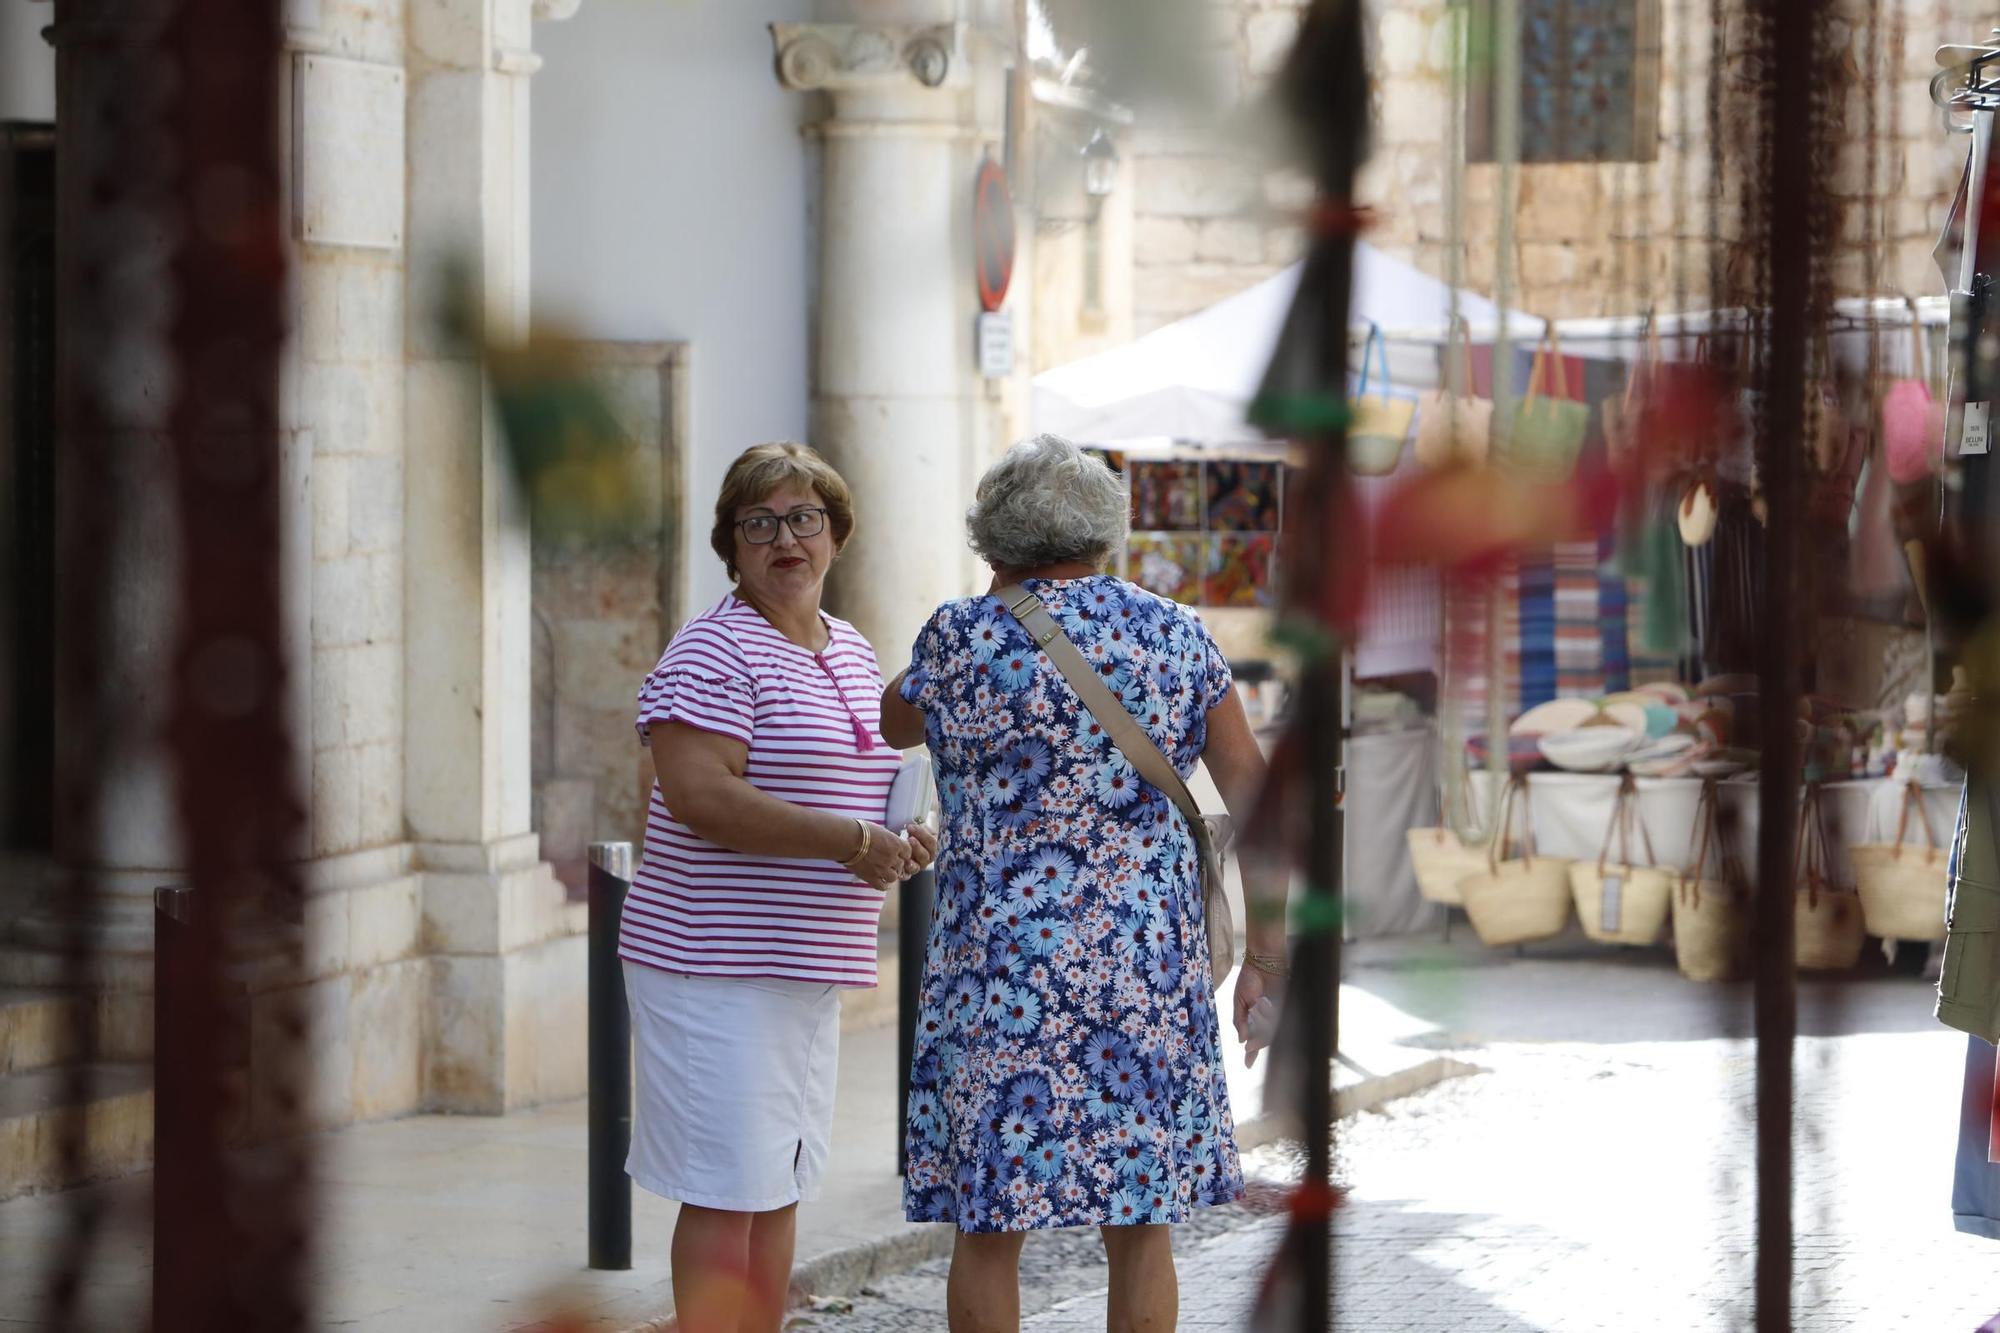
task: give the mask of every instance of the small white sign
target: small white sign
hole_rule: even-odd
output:
[[[1012,374],[1014,366],[1014,351],[1011,314],[1006,311],[981,313],[977,318],[976,335],[977,356],[980,373],[987,379],[1003,378]]]
[[[1989,452],[1990,428],[1990,401],[1967,402],[1964,406],[1959,455],[1983,455]]]

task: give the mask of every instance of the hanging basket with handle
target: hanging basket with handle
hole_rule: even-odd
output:
[[[1947,886],[1948,850],[1938,845],[1919,782],[1911,781],[1905,785],[1894,843],[1859,843],[1850,849],[1867,933],[1886,939],[1937,942],[1944,939]],[[1914,805],[1926,845],[1919,847],[1904,842]]]
[[[1838,971],[1853,968],[1859,961],[1866,935],[1860,900],[1855,893],[1834,887],[1828,879],[1828,857],[1821,809],[1820,786],[1814,783],[1807,785],[1795,848],[1797,883],[1795,891],[1795,964],[1802,970]]]
[[[1385,342],[1379,326],[1371,322],[1362,353],[1362,371],[1351,405],[1352,418],[1347,437],[1347,461],[1352,471],[1364,475],[1384,475],[1395,471],[1416,411],[1416,401],[1394,395]],[[1379,378],[1371,379],[1379,368]]]
[[[1469,829],[1475,839],[1479,836],[1469,816],[1469,796],[1462,783],[1454,784],[1448,778],[1440,784],[1439,798],[1440,826],[1408,829],[1405,837],[1420,896],[1428,901],[1454,907],[1464,905],[1460,885],[1467,877],[1484,872],[1488,867],[1487,845],[1497,833],[1497,829],[1481,841],[1470,842],[1458,830]],[[1444,772],[1448,761],[1440,757],[1439,769]]]
[[[1509,782],[1502,798],[1495,839],[1487,849],[1487,866],[1459,882],[1464,908],[1482,943],[1496,947],[1542,940],[1559,935],[1567,923],[1571,902],[1567,859],[1536,855],[1525,778],[1517,776]],[[1521,856],[1507,857],[1512,839],[1512,810],[1517,793],[1522,807]]]
[[[1667,922],[1673,890],[1673,875],[1656,867],[1650,835],[1638,810],[1636,781],[1630,773],[1623,775],[1600,853],[1594,865],[1580,860],[1569,867],[1570,882],[1578,917],[1588,938],[1603,943],[1645,946],[1657,943]],[[1644,865],[1631,861],[1631,830],[1636,823],[1646,858]],[[1619,862],[1607,862],[1614,831],[1621,845]]]
[[[1455,463],[1477,466],[1486,462],[1490,441],[1494,406],[1491,400],[1473,394],[1468,336],[1462,320],[1453,323],[1441,361],[1441,384],[1419,398],[1413,450],[1418,464],[1433,471]],[[1449,368],[1455,352],[1460,374],[1455,388],[1450,382]]]
[[[1706,779],[1702,784],[1686,867],[1675,886],[1672,903],[1673,938],[1678,969],[1689,980],[1712,983],[1740,980],[1749,973],[1750,913],[1745,875],[1739,858],[1725,846],[1718,829],[1719,793],[1715,779]],[[1712,852],[1718,873],[1714,878],[1708,875]]]
[[[1551,322],[1533,359],[1526,395],[1512,402],[1504,420],[1496,415],[1493,432],[1504,464],[1517,475],[1532,482],[1557,483],[1567,480],[1573,471],[1587,432],[1590,410],[1588,404],[1570,399],[1566,363],[1555,327]]]

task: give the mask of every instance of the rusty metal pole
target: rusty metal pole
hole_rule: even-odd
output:
[[[1816,201],[1825,184],[1815,102],[1820,94],[1815,48],[1825,0],[1757,0],[1768,170],[1762,173],[1762,238],[1766,247],[1768,335],[1762,376],[1767,414],[1759,471],[1767,508],[1763,604],[1774,630],[1761,636],[1759,658],[1761,767],[1759,831],[1754,902],[1757,1164],[1755,1326],[1759,1333],[1790,1333],[1794,1237],[1792,1139],[1797,991],[1794,958],[1794,842],[1802,767],[1797,722],[1802,683],[1804,611],[1798,592],[1802,527],[1807,353],[1815,311],[1813,275]]]
[[[298,872],[305,824],[288,727],[280,536],[280,362],[286,329],[286,245],[279,133],[282,30],[279,0],[176,0],[166,18],[161,50],[172,63],[174,98],[159,128],[158,152],[170,165],[168,195],[177,226],[171,234],[170,401],[171,494],[181,554],[168,738],[195,911],[180,932],[186,951],[174,1048],[155,1058],[179,1061],[188,1080],[179,1143],[161,1144],[204,1180],[194,1197],[167,1199],[162,1225],[175,1229],[185,1263],[156,1277],[155,1329],[292,1333],[310,1322],[303,1291],[308,1186],[301,1065],[308,1047],[301,996],[266,990],[271,1038],[250,1046],[244,992],[246,963],[298,975],[303,902]],[[250,1115],[229,1067],[247,1056]]]

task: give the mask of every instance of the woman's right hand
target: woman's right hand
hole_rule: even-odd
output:
[[[905,866],[911,855],[910,844],[901,836],[878,824],[870,823],[867,851],[847,868],[858,878],[884,893],[902,880]]]

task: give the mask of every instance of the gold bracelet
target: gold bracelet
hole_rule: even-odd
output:
[[[860,845],[855,853],[839,863],[845,868],[851,868],[864,858],[869,851],[872,837],[872,831],[868,823],[864,820],[856,818],[855,822],[860,827],[861,835]]]
[[[1289,965],[1284,955],[1265,955],[1247,951],[1244,956],[1245,966],[1270,976],[1285,978],[1289,975]]]

